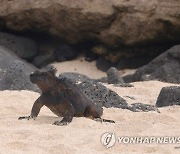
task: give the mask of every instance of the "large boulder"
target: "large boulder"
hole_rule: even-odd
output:
[[[36,43],[32,40],[28,38],[18,36],[9,34],[8,33],[0,32],[0,45],[3,46],[4,46],[16,54],[20,57],[28,60],[32,59],[36,54],[37,52],[37,48]]]
[[[124,99],[115,92],[106,87],[99,82],[96,81],[91,79],[84,75],[76,73],[68,72],[67,72],[59,75],[59,79],[70,87],[72,87],[76,88],[82,93],[89,99],[93,102],[95,106],[101,107],[103,106],[108,108],[111,107],[126,109],[127,109],[134,112],[142,112],[155,111],[159,112],[157,108],[155,106],[141,103],[134,103],[129,105]]]
[[[133,76],[133,81],[137,81],[154,80],[158,80],[166,82],[175,83],[180,83],[180,45],[178,45],[171,48],[156,58],[148,64],[138,69]]]
[[[102,84],[91,79],[84,75],[76,73],[68,72],[67,72],[59,75],[59,79],[65,82],[67,85],[75,87],[86,96],[95,103],[95,105],[99,104],[97,105],[103,106],[108,108],[108,107],[127,108],[127,102],[115,92],[107,88],[103,85]]]
[[[178,86],[172,86],[168,87],[163,87],[161,90],[159,95],[157,99],[156,106],[159,107],[169,106],[176,105],[180,105],[180,87]]]
[[[51,1],[47,0],[2,0],[0,7],[0,28],[4,28],[22,32],[28,31],[43,32],[65,39],[69,43],[77,43],[83,40],[98,40],[109,46],[114,47],[125,45],[129,45],[150,44],[154,42],[179,41],[180,29],[180,0],[165,0],[161,1],[153,0],[145,0],[141,1],[137,0],[80,0],[72,1],[74,0],[55,0]]]
[[[39,92],[39,90],[36,85],[32,84],[29,79],[29,74],[36,70],[36,68],[24,61],[18,57],[13,53],[11,51],[4,47],[0,46],[0,90],[29,90]]]
[[[39,90],[36,85],[35,85],[30,82],[29,76],[34,70],[31,66],[24,62],[20,60],[16,60],[9,64],[9,65],[3,77],[0,81],[0,90],[29,90],[39,92]]]
[[[21,59],[18,57],[13,53],[5,47],[1,46],[0,47],[0,69],[2,73],[5,72],[10,62],[11,63],[13,61],[19,59],[17,60]],[[1,73],[0,77],[0,79],[2,75]]]

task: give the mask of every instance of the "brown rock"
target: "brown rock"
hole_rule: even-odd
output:
[[[89,39],[99,40],[107,45],[114,47],[124,45],[134,45],[146,43],[170,41],[179,41],[180,29],[180,0],[162,0],[164,1],[156,0],[145,0],[141,1],[137,0],[70,0],[30,0],[32,1],[24,0],[2,0],[0,7],[0,27],[11,29],[17,31],[35,31],[46,32],[54,36],[57,36],[64,39],[69,43],[77,43],[82,40]]]

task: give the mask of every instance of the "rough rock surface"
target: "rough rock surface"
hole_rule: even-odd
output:
[[[63,38],[70,43],[76,43],[86,39],[86,40],[91,39],[100,41],[109,46],[113,46],[114,47],[124,45],[136,45],[144,43],[175,41],[179,41],[180,29],[180,0],[162,0],[164,1],[156,0],[115,0],[75,0],[77,1],[69,0],[55,0],[51,1],[47,0],[30,0],[32,1],[24,0],[2,0],[0,7],[0,27],[18,31],[32,31],[45,32],[57,37]]]
[[[59,79],[64,81],[68,85],[72,86],[77,87],[79,91],[85,94],[86,96],[87,97],[92,100],[93,103],[95,103],[95,105],[99,105],[99,107],[101,107],[103,106],[108,108],[111,107],[126,109],[127,109],[134,112],[138,112],[143,111],[143,112],[152,111],[158,111],[158,109],[154,106],[146,104],[139,103],[135,103],[130,105],[122,98],[115,92],[107,88],[100,83],[93,80],[84,75],[80,75],[82,74],[67,72],[69,73],[63,73],[59,75]]]
[[[117,87],[133,87],[133,85],[128,83],[125,83],[123,79],[120,75],[119,71],[114,67],[112,67],[106,72],[107,76],[108,77],[103,77],[99,79],[97,79],[94,81],[105,83],[112,84]]]
[[[10,50],[3,46],[0,46],[0,79],[2,78],[8,68],[9,64],[16,60],[22,60]]]
[[[166,87],[162,88],[158,97],[156,104],[157,107],[161,107],[175,105],[180,105],[180,87],[176,86],[169,86],[171,87]]]
[[[36,86],[30,83],[29,78],[29,74],[35,70],[36,70],[36,68],[22,60],[9,50],[7,48],[0,46],[0,90],[26,90],[39,91]]]
[[[158,80],[166,82],[175,83],[180,83],[180,45],[178,45],[171,48],[170,49],[163,53],[148,64],[138,69],[135,73],[133,77],[133,81],[137,81],[152,80]]]
[[[133,85],[128,83],[125,83],[123,79],[120,75],[119,71],[114,67],[112,67],[106,72],[107,74],[108,84],[114,84],[114,86],[119,87],[133,87]]]
[[[4,70],[6,70],[9,63],[15,60],[19,59],[16,55],[6,48],[7,47],[0,46],[0,69],[1,73],[0,78],[1,78],[3,74],[2,73],[6,71]]]
[[[63,73],[59,75],[59,79],[64,81],[65,82],[76,87],[95,103],[101,105],[99,106],[112,107],[116,107],[125,108],[126,104],[127,105],[126,101],[122,98],[120,97],[114,92],[110,90],[104,86],[102,84],[95,81],[87,77],[87,76],[76,73]]]
[[[107,73],[108,81],[109,84],[120,84],[118,83],[123,84],[124,82],[120,75],[118,70],[116,68],[112,67],[105,73]]]
[[[24,62],[20,60],[16,60],[12,62],[11,62],[8,67],[4,75],[0,81],[0,90],[30,90],[38,92],[39,91],[36,85],[34,85],[30,82],[29,77],[30,73],[34,71],[35,69],[31,66]]]
[[[0,32],[0,45],[3,46],[4,46],[16,54],[20,57],[24,59],[29,59],[33,58],[36,54],[37,52],[37,48],[36,43],[32,40],[28,38],[17,36],[6,33]]]

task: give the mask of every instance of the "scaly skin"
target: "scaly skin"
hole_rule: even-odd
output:
[[[57,70],[53,68],[46,72],[43,72],[37,71],[30,75],[30,79],[32,83],[36,84],[40,89],[42,92],[41,96],[36,100],[32,108],[30,116],[19,117],[19,120],[24,119],[35,119],[38,115],[40,111],[40,110],[44,105],[49,108],[52,112],[58,116],[64,118],[60,121],[56,121],[52,124],[61,126],[66,125],[72,121],[73,117],[85,117],[93,119],[97,121],[114,123],[114,121],[110,120],[102,119],[101,117],[103,113],[103,111],[102,107],[96,106],[83,94],[75,88],[72,86],[66,84],[63,80],[59,80],[55,75],[56,71]]]

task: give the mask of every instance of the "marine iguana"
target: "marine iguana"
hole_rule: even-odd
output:
[[[48,71],[44,72],[36,71],[30,75],[30,78],[31,82],[35,84],[41,89],[42,93],[40,97],[36,100],[32,108],[30,116],[19,117],[19,120],[24,119],[28,119],[28,120],[33,118],[35,119],[38,115],[40,111],[40,110],[44,105],[49,108],[52,112],[58,116],[64,118],[60,121],[56,121],[52,124],[57,125],[66,125],[72,121],[73,117],[85,117],[90,118],[97,121],[115,123],[113,120],[102,119],[101,117],[103,113],[103,109],[102,106],[92,103],[92,100],[88,98],[76,88],[68,84],[62,80],[60,80],[55,76],[56,72],[56,68],[52,68]]]

